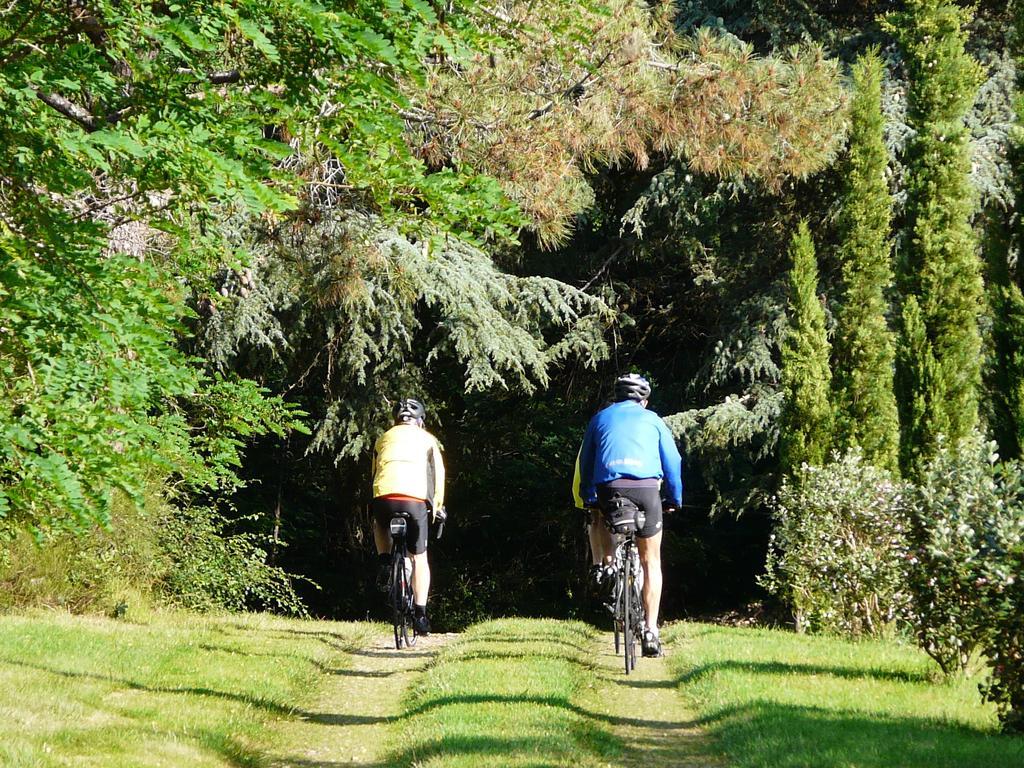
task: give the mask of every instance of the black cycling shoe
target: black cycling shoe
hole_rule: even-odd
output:
[[[390,591],[391,585],[391,573],[392,569],[390,563],[379,565],[376,578],[376,585],[379,591],[386,593]]]
[[[430,634],[430,624],[426,615],[414,617],[414,629],[417,636],[426,636]]]
[[[642,638],[642,653],[643,657],[656,658],[664,655],[660,640],[651,630],[645,628]]]

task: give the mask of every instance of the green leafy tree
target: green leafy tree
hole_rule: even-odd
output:
[[[931,390],[936,395],[919,401],[925,411],[919,420],[903,424],[915,445],[903,453],[905,459],[928,457],[939,430],[954,442],[967,435],[977,423],[981,367],[981,341],[978,322],[982,309],[983,292],[978,247],[971,220],[976,206],[976,195],[970,183],[971,157],[965,118],[974,101],[982,74],[980,66],[964,49],[970,12],[943,0],[910,0],[905,10],[887,16],[885,26],[900,42],[909,76],[908,124],[917,134],[908,147],[907,206],[908,234],[900,284],[905,295],[916,295],[925,331],[924,341],[915,340],[911,346],[934,357],[936,382]],[[902,373],[908,378],[930,366],[922,360]],[[909,386],[921,392],[926,385],[919,381]]]
[[[884,139],[884,120],[881,110],[881,84],[884,67],[875,49],[860,59],[853,67],[854,94],[851,107],[850,152],[846,190],[842,205],[839,253],[842,265],[844,290],[835,337],[837,434],[843,447],[860,446],[867,462],[894,471],[898,468],[899,422],[893,387],[894,341],[887,324],[885,292],[892,280],[889,237],[892,203],[886,180],[888,154]]]
[[[469,174],[433,173],[406,146],[400,83],[415,78],[429,52],[450,42],[436,13],[427,4],[344,3],[322,7],[299,0],[199,0],[186,6],[104,0],[73,4],[45,1],[7,8],[0,23],[0,377],[0,519],[38,531],[107,522],[113,489],[137,495],[154,463],[166,472],[232,485],[225,468],[238,459],[222,442],[294,424],[279,400],[260,406],[264,394],[241,383],[237,389],[239,410],[213,435],[203,408],[230,380],[208,376],[177,347],[189,314],[185,295],[194,287],[201,294],[211,272],[239,262],[239,249],[222,235],[225,213],[276,218],[298,205],[300,188],[339,190],[385,217],[427,212],[436,227],[457,229],[468,237],[510,238],[521,220],[494,182]]]
[[[782,380],[784,399],[780,437],[782,464],[787,470],[795,470],[804,463],[822,465],[832,445],[833,415],[829,399],[831,376],[829,365],[830,347],[826,332],[824,309],[818,295],[818,273],[814,245],[806,222],[801,222],[793,237],[790,251],[792,262],[790,274],[789,329],[782,341]]]

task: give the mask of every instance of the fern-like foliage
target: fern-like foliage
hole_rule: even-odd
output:
[[[372,216],[348,211],[311,211],[301,218],[271,226],[249,223],[239,233],[254,253],[251,272],[224,272],[219,295],[198,298],[206,316],[199,333],[202,353],[216,368],[242,370],[282,391],[309,392],[316,424],[311,449],[354,459],[366,450],[389,410],[387,402],[408,392],[430,392],[432,372],[456,364],[462,367],[462,385],[469,391],[511,387],[531,391],[546,384],[550,367],[572,357],[591,367],[608,354],[605,332],[616,314],[599,299],[550,278],[516,276],[499,271],[486,253],[454,237],[405,234]]]

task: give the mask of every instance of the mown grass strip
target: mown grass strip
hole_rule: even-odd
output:
[[[735,768],[893,768],[1020,768],[1024,763],[1024,739],[999,735],[993,708],[981,705],[976,678],[944,683],[935,679],[934,665],[915,648],[884,642],[850,642],[834,638],[802,636],[780,631],[739,629],[695,624],[679,624],[665,633],[672,646],[670,662],[683,694],[690,698],[714,742]]]
[[[266,616],[201,617],[191,614],[156,614],[141,624],[55,614],[28,617],[0,616],[0,764],[8,768],[43,768],[72,765],[111,768],[149,766],[260,766],[268,722],[276,717],[303,714],[295,709],[324,667],[341,652],[365,642],[369,625],[290,621]]]
[[[611,765],[623,748],[606,720],[578,704],[578,695],[595,674],[591,659],[594,630],[580,623],[537,620],[499,620],[476,625],[443,651],[410,695],[406,711],[394,733],[391,755],[384,765],[424,768],[463,768],[482,766],[572,766],[586,768]]]

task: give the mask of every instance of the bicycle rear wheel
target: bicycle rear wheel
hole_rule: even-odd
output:
[[[632,605],[631,616],[633,624],[631,628],[631,633],[634,640],[634,650],[632,658],[632,664],[634,668],[636,664],[636,645],[641,644],[642,642],[645,620],[645,614],[640,590],[638,582],[635,579],[631,588],[631,599]]]
[[[396,549],[392,563],[392,578],[391,601],[394,637],[396,649],[414,646],[417,638],[414,626],[413,591],[410,579],[405,567],[406,555],[401,549]]]
[[[392,555],[392,573],[390,597],[394,638],[396,649],[402,649],[406,633],[405,587],[404,583],[405,577],[404,558],[399,550],[395,549]]]
[[[632,571],[632,562],[630,557],[625,557],[622,572],[622,585],[621,596],[623,624],[624,665],[627,676],[635,666],[635,636],[633,632],[633,623],[634,619],[632,615],[634,607],[632,603],[633,583],[635,576]]]
[[[418,637],[415,629],[414,596],[412,584],[408,573],[403,566],[403,579],[405,616],[405,620],[403,626],[403,637],[406,647],[411,647],[415,645]]]

